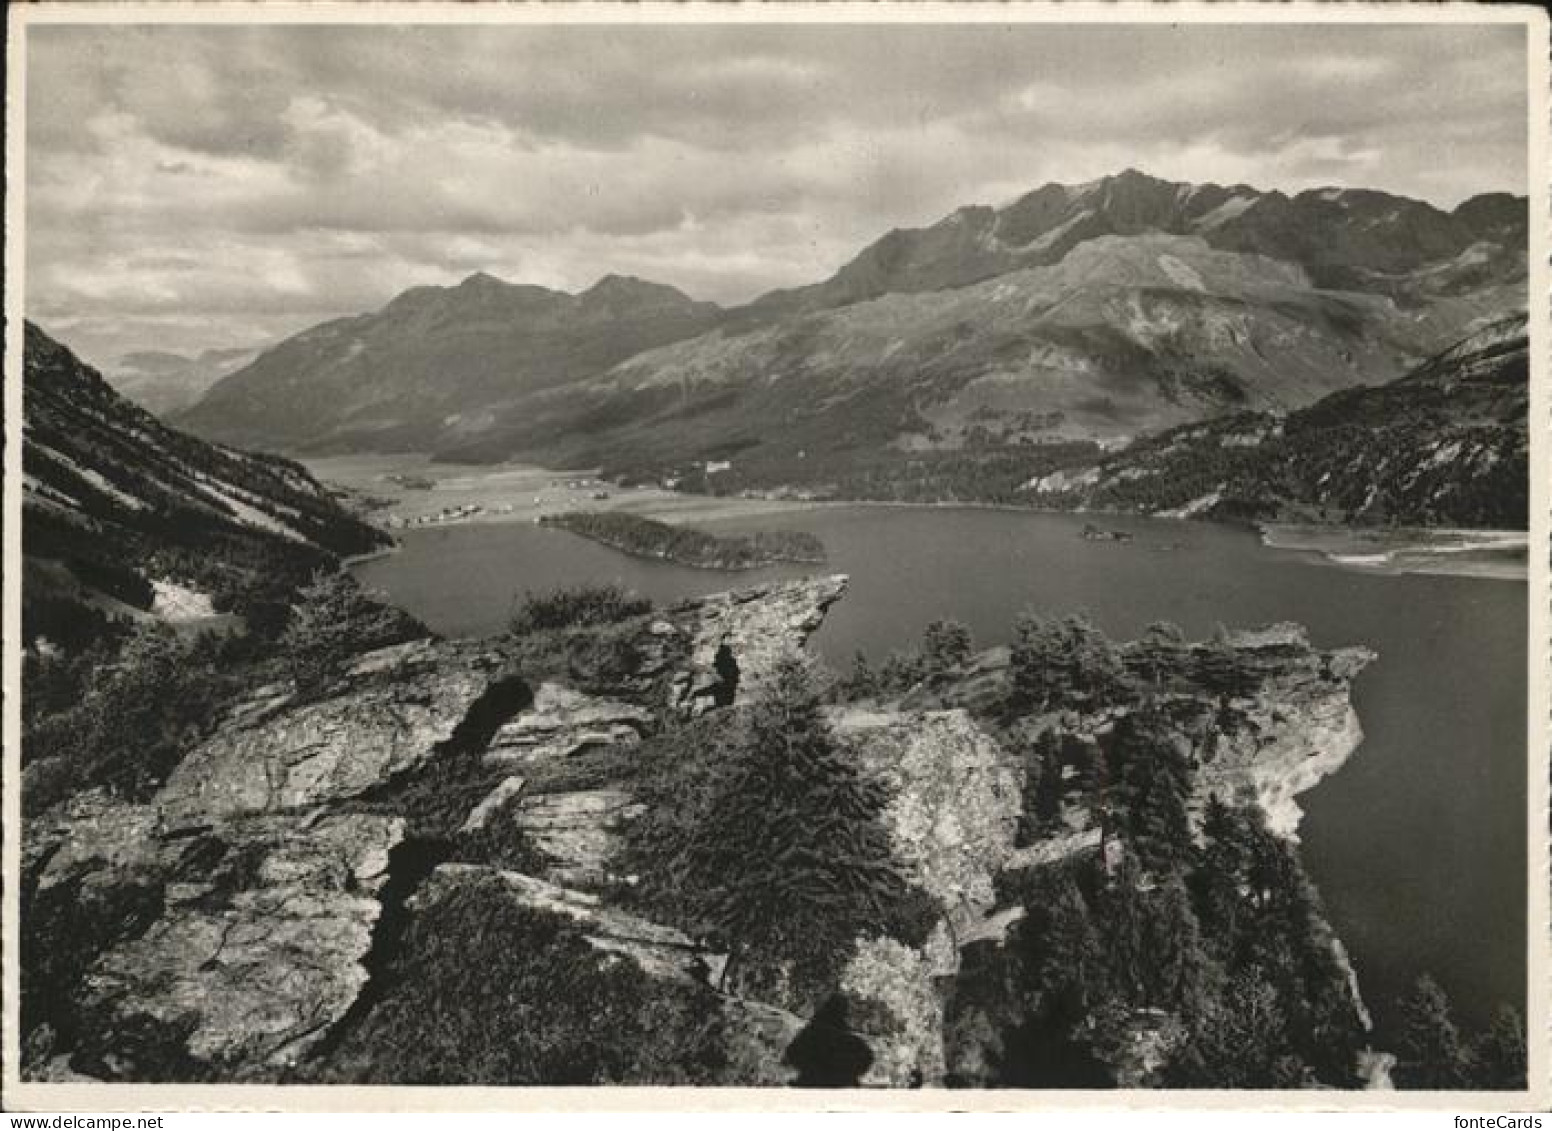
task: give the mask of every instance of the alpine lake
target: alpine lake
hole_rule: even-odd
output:
[[[819,571],[849,574],[850,586],[809,647],[842,672],[860,650],[873,661],[916,642],[929,620],[951,617],[968,625],[980,647],[1007,642],[1020,610],[1057,614],[1083,610],[1114,639],[1130,638],[1155,621],[1172,621],[1198,640],[1216,629],[1293,621],[1305,626],[1316,647],[1366,644],[1379,658],[1357,680],[1352,694],[1366,738],[1342,769],[1300,797],[1302,855],[1354,965],[1382,1047],[1394,1033],[1396,1001],[1424,971],[1442,983],[1462,1024],[1484,1026],[1500,1003],[1524,1011],[1526,982],[1527,585],[1512,569],[1457,573],[1387,572],[1344,566],[1317,552],[1270,547],[1252,530],[1200,522],[946,506],[732,504],[647,493],[624,499],[570,473],[464,470],[457,477],[433,464],[418,470],[438,478],[434,489],[402,492],[390,508],[400,549],[353,566],[362,581],[449,637],[499,634],[522,593],[582,582],[618,582],[660,603]],[[829,552],[825,567],[782,565],[728,574],[633,557],[533,521],[535,509],[596,506],[607,492],[608,503],[719,533],[801,529],[819,536]],[[385,495],[383,466],[329,458],[311,464],[320,477]],[[442,513],[463,498],[521,498],[520,506],[483,507],[472,522],[412,518]],[[1130,538],[1092,539],[1081,536],[1091,521]]]

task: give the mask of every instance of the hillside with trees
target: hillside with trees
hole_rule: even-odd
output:
[[[213,445],[168,428],[112,390],[100,375],[31,323],[26,328],[22,517],[23,764],[26,811],[39,812],[71,795],[99,787],[126,798],[149,796],[188,750],[214,729],[228,700],[269,673],[312,662],[322,671],[360,648],[424,632],[410,617],[361,593],[351,578],[338,572],[340,557],[382,548],[387,537],[353,517],[299,464]]]
[[[1526,529],[1529,518],[1528,343],[1525,317],[1521,315],[1490,324],[1391,384],[1340,392],[1288,415],[1240,414],[1142,439],[1116,454],[1030,479],[1022,494],[1034,505],[1240,519],[1285,519],[1361,525],[1449,526]]]
[[[168,427],[112,390],[101,376],[36,326],[26,326],[23,467],[24,638],[81,644],[109,621],[127,622],[153,615],[158,585],[172,587],[209,613],[238,615],[274,627],[294,590],[318,570],[346,556],[374,551],[390,544],[388,537],[350,514],[305,469],[288,460],[209,444]]]

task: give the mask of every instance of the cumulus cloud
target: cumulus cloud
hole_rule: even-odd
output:
[[[190,349],[266,341],[329,317],[378,307],[407,285],[453,282],[475,270],[576,291],[608,272],[636,273],[724,303],[823,277],[889,227],[927,224],[964,203],[1001,203],[1048,180],[1083,181],[1132,165],[1169,178],[1295,190],[1334,182],[1387,189],[1450,206],[1476,192],[1526,189],[1525,33],[1517,26],[962,25],[924,26],[40,26],[27,29],[27,310],[101,362],[138,348]]]

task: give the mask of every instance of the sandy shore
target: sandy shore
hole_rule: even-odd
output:
[[[1389,574],[1420,573],[1522,581],[1528,576],[1528,533],[1523,531],[1439,528],[1433,529],[1343,528],[1317,525],[1268,523],[1261,526],[1262,542],[1269,547],[1316,553],[1332,565],[1363,571]]]

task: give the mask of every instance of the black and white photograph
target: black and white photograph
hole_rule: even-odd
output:
[[[777,1109],[913,1091],[925,1110],[1097,1100],[1196,1102],[1546,1110],[1547,1068],[1546,13],[1512,5],[1020,5],[58,5],[12,8],[8,102],[5,522],[5,1084],[22,1110],[109,1110],[141,1085],[245,1086],[261,1108],[341,1106],[373,1085],[523,1108],[525,1089],[663,1088],[688,1107],[736,1094]]]

